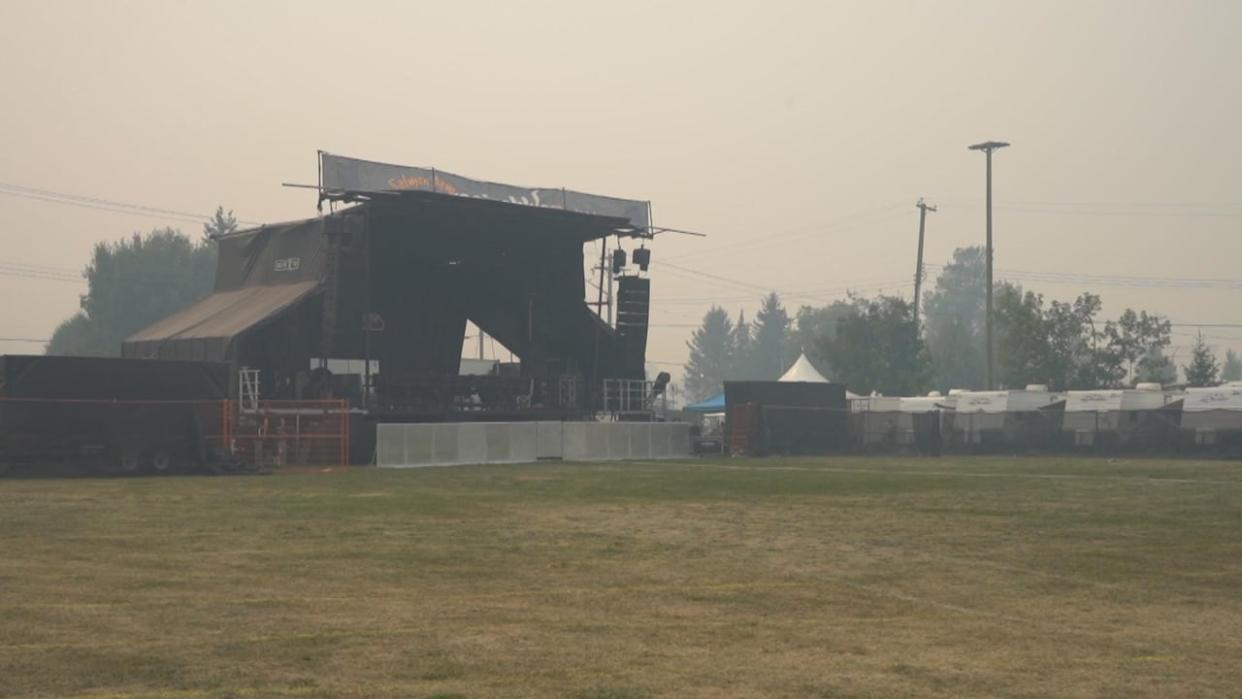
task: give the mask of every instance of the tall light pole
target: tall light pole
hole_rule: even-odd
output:
[[[986,386],[988,390],[994,389],[993,312],[993,247],[992,224],[992,152],[1010,145],[1006,142],[988,141],[969,146],[969,150],[980,150],[986,153],[986,302],[985,315],[986,369]]]

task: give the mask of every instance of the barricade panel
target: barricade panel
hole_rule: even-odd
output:
[[[229,443],[232,455],[245,462],[260,467],[304,466],[343,466],[348,464],[349,434],[349,410],[346,400],[320,400],[316,401],[260,401],[254,409],[242,410],[231,404],[232,420]]]

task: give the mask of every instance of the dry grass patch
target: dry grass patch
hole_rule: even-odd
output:
[[[843,459],[486,467],[293,475],[245,479],[13,480],[0,482],[0,695],[465,697],[551,696],[608,699],[659,697],[1119,696],[1233,695],[1242,677],[1242,466],[1228,462],[980,459]]]

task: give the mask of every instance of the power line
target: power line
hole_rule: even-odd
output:
[[[1002,269],[996,271],[1007,278],[1028,281],[1036,281],[1057,284],[1091,284],[1107,286],[1128,286],[1142,288],[1195,288],[1218,289],[1242,289],[1242,279],[1171,277],[1158,277],[1123,275]],[[931,267],[943,270],[948,266],[937,264],[927,264]]]
[[[1130,208],[1197,208],[1201,209],[1218,208],[1242,208],[1242,202],[1160,202],[1144,201],[1122,202],[1096,202],[1036,201],[1005,200],[1000,203],[1009,205],[1040,206],[1087,207]],[[974,203],[978,203],[979,199],[968,199]]]
[[[112,212],[197,223],[202,223],[213,218],[214,214],[202,214],[129,203],[95,197],[74,194],[8,183],[0,182],[0,194],[54,203]],[[238,224],[251,225],[260,225],[257,222],[238,220]]]
[[[1063,215],[1136,217],[1242,217],[1242,203],[1225,202],[1177,203],[1121,202],[1069,202],[1047,201],[1022,201],[1009,200],[995,203],[997,208],[1020,213]],[[979,199],[966,199],[950,200],[957,206],[965,208],[977,208],[984,204]]]
[[[45,272],[35,269],[14,268],[0,263],[0,276],[6,276],[15,278],[48,281],[77,284],[87,284],[89,280],[82,274],[68,274],[52,272]],[[95,271],[91,278],[96,280],[106,278],[111,281],[122,281],[145,285],[180,285],[186,283],[186,277],[165,277],[124,275],[115,273],[107,274]]]
[[[880,220],[896,216],[901,217],[908,216],[909,212],[901,210],[907,205],[904,203],[896,203],[845,215],[828,221],[824,223],[804,225],[790,231],[759,236],[740,241],[714,246],[709,250],[686,254],[671,258],[675,260],[691,258],[697,259],[707,256],[740,248],[765,244],[775,240],[786,240],[819,235],[831,231],[849,228],[869,220]]]
[[[17,267],[35,270],[67,274],[78,274],[79,270],[69,268],[44,265],[6,260],[0,260],[0,266]]]
[[[889,277],[872,276],[860,278],[838,280],[838,286],[807,289],[777,289],[778,294],[793,296],[818,296],[836,291],[849,290],[862,290],[874,287],[887,288],[896,285],[908,286],[908,280]],[[744,301],[754,299],[753,293],[748,295],[728,296],[713,295],[705,296],[658,296],[662,305],[674,305],[706,302]],[[705,282],[709,280],[686,276],[682,278],[698,282]]]
[[[48,273],[39,273],[29,270],[11,269],[0,267],[0,276],[4,276],[27,279],[79,284],[86,283],[85,279],[80,277],[76,278]]]

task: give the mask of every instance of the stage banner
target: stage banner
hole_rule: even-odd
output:
[[[562,209],[582,213],[628,219],[635,228],[648,228],[648,202],[585,193],[559,188],[531,188],[476,180],[435,169],[396,165],[320,153],[320,187],[327,197],[338,191],[348,193],[417,190],[464,197],[477,198],[535,207]]]

